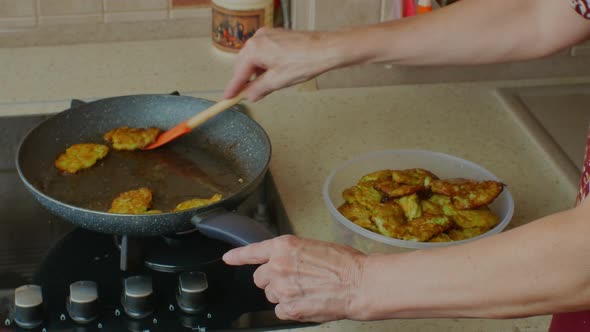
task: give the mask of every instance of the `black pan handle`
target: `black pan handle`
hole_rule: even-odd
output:
[[[277,236],[259,222],[247,217],[234,212],[224,212],[222,213],[213,213],[207,216],[198,215],[193,217],[191,221],[195,225],[197,230],[206,236],[226,242],[235,246],[243,246],[273,238]]]
[[[87,102],[77,99],[72,99],[70,108],[76,108],[83,105],[87,104]]]

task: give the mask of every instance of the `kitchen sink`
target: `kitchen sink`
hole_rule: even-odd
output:
[[[590,122],[590,84],[576,84],[574,85],[544,86],[516,88],[506,88],[498,90],[498,95],[515,119],[529,135],[532,140],[546,153],[550,160],[565,176],[571,184],[577,188],[583,165],[586,144]]]

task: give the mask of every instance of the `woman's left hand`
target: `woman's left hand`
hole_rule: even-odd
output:
[[[312,322],[323,322],[344,319],[363,319],[363,311],[359,304],[364,293],[360,288],[362,281],[366,255],[354,249],[326,242],[298,238],[290,234],[229,251],[223,256],[223,260],[230,265],[261,264],[254,274],[254,281],[257,286],[264,290],[269,301],[277,304],[275,309],[277,317],[284,320],[292,320]]]

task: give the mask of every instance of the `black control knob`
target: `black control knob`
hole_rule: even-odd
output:
[[[154,311],[153,300],[153,291],[151,278],[146,276],[133,276],[124,280],[124,290],[122,296],[122,305],[124,310],[129,317],[140,319],[149,315]]]
[[[17,325],[25,329],[32,329],[38,327],[43,322],[43,300],[41,287],[37,285],[27,285],[19,287],[15,291],[15,307],[14,320]]]
[[[67,310],[72,320],[78,323],[83,324],[89,323],[96,319],[98,315],[98,292],[96,283],[92,281],[78,281],[70,285],[70,294],[67,299]]]
[[[181,310],[189,314],[197,313],[205,309],[206,303],[205,295],[208,288],[208,283],[206,274],[202,272],[186,272],[180,274],[179,278],[178,291],[176,296],[178,305]]]

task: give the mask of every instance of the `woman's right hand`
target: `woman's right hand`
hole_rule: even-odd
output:
[[[256,101],[276,90],[309,80],[322,73],[342,64],[344,60],[345,54],[340,48],[341,42],[340,33],[332,32],[314,32],[292,31],[281,29],[260,28],[248,42],[238,55],[232,78],[225,89],[224,98],[232,98],[245,88],[246,98],[251,101]],[[251,77],[256,73],[256,79],[250,82]]]
[[[364,297],[365,276],[364,269],[368,256],[352,248],[332,243],[300,238],[291,235],[287,235],[231,250],[223,256],[223,260],[230,265],[260,264],[253,277],[255,285],[264,290],[268,300],[272,303],[276,303],[275,311],[279,319],[315,322],[324,322],[343,319],[367,319],[371,316],[364,304],[372,300]]]

